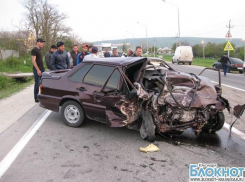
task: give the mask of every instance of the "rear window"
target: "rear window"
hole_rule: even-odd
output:
[[[70,77],[70,81],[75,82],[79,82],[84,76],[90,68],[91,66],[91,64],[87,64],[85,65],[74,74]]]
[[[94,65],[91,69],[86,75],[83,82],[89,84],[93,85],[100,86],[102,87],[105,83],[108,78],[112,72],[114,68],[114,67],[105,66],[99,65]],[[113,85],[114,81],[113,79],[109,84],[113,84],[111,86]],[[116,74],[115,71],[114,73]]]

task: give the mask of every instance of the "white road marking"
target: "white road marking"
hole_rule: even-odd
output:
[[[239,130],[233,127],[232,128],[232,133],[236,134],[237,136],[244,140],[245,140],[245,134]],[[226,123],[224,123],[224,128],[225,128],[229,130],[230,130],[230,125]]]
[[[45,110],[44,112],[38,119],[25,134],[19,141],[5,157],[1,162],[0,165],[0,178],[1,178],[11,165],[17,157],[19,154],[30,140],[36,132],[44,122],[50,114],[52,111],[49,110]]]
[[[229,85],[223,84],[220,85],[224,86],[234,89],[245,92],[245,90],[235,87]],[[218,82],[212,81],[211,82],[218,84]]]

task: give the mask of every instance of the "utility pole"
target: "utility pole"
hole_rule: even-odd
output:
[[[233,24],[232,27],[230,23],[231,21],[230,19],[229,23],[230,24],[225,26],[229,29],[228,34],[230,34],[230,29],[235,27],[234,26]],[[228,49],[228,58],[229,56],[230,51]],[[229,41],[229,36],[228,39],[227,41]]]

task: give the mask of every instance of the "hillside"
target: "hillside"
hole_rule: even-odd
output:
[[[153,46],[154,44],[154,39],[156,47],[167,47],[171,48],[173,44],[177,42],[178,40],[178,38],[172,37],[152,37],[148,38],[149,47]],[[197,44],[200,44],[203,40],[206,44],[208,42],[215,43],[217,44],[226,42],[225,38],[210,38],[192,37],[181,37],[180,40],[182,42],[187,42],[191,45],[193,46]],[[125,42],[136,45],[145,45],[146,43],[146,38],[139,38],[131,39],[133,38],[129,38],[125,39],[111,40],[97,41],[92,43],[96,45],[103,43],[110,43],[114,44],[121,43],[125,43]],[[242,47],[244,44],[241,39],[237,39],[239,38],[235,39],[232,39],[232,41],[230,41],[236,45],[236,47]]]

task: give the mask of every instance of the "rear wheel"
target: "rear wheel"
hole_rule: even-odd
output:
[[[211,133],[215,133],[215,132],[220,130],[220,128],[221,130],[223,126],[225,121],[225,117],[223,112],[219,112],[215,117],[210,119],[207,124],[206,123],[202,129],[203,131]]]
[[[239,71],[240,74],[243,74],[243,71]]]
[[[190,61],[189,65],[193,64],[191,63]]]
[[[62,105],[61,112],[61,116],[64,122],[67,126],[74,127],[78,127],[82,125],[85,121],[85,115],[82,107],[77,102],[73,101],[67,101]]]
[[[227,67],[227,73],[230,73],[230,69],[231,68]]]

